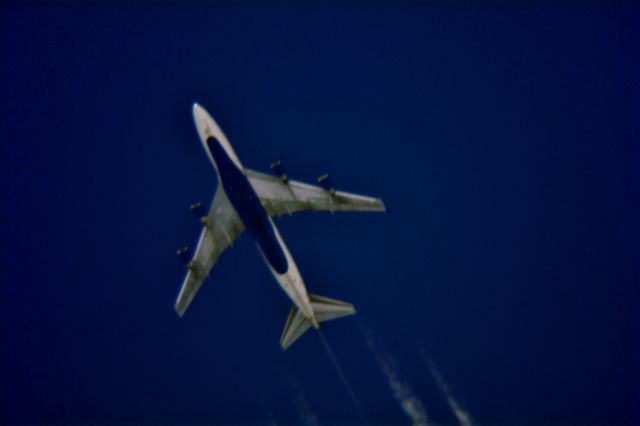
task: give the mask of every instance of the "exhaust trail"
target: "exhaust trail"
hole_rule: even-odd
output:
[[[267,424],[271,426],[277,426],[278,424],[275,419],[272,412],[267,403],[263,393],[260,393],[259,396],[260,407],[265,415],[266,416]]]
[[[325,338],[321,330],[317,330],[321,341],[326,352],[328,356],[332,362],[337,371],[343,385],[347,391],[353,403],[355,408],[364,424],[368,424],[367,418],[358,398],[357,397],[350,383],[346,377],[340,364],[334,354],[329,344]]]
[[[432,359],[427,356],[422,346],[419,350],[422,359],[430,371],[430,372],[437,384],[439,389],[445,396],[450,407],[460,426],[472,426],[473,422],[469,412],[463,408],[457,400],[453,396],[449,386],[444,380],[441,374],[437,369]]]
[[[318,426],[318,417],[312,409],[307,400],[304,391],[294,376],[281,367],[280,370],[282,375],[286,377],[290,384],[294,392],[294,401],[302,422],[300,423],[308,426]]]
[[[411,420],[413,426],[428,426],[428,418],[426,410],[422,402],[414,393],[408,381],[402,378],[397,367],[397,363],[393,357],[378,347],[375,342],[371,332],[367,330],[360,323],[360,329],[363,334],[367,344],[373,353],[383,375],[386,379],[389,387],[394,397],[400,404],[402,410]]]

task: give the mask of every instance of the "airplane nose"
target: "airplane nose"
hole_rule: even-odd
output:
[[[196,101],[193,105],[192,109],[194,117],[197,118],[202,116],[203,109]]]
[[[208,127],[209,118],[208,114],[205,109],[196,102],[193,105],[193,118],[196,124],[196,126],[199,131],[201,135],[205,135],[209,133]]]

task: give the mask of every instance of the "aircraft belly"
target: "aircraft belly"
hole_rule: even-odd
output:
[[[274,231],[277,240],[286,257],[288,268],[286,272],[281,274],[274,270],[267,260],[267,264],[281,287],[298,308],[311,322],[317,328],[319,323],[316,321],[315,314],[311,305],[307,290],[298,268],[283,240],[277,228],[270,217],[269,221]]]
[[[305,317],[317,328],[318,324],[304,283],[299,271],[274,222],[267,214],[249,181],[236,162],[225,144],[221,140],[211,136],[206,140],[206,145],[210,154],[215,161],[222,186],[243,223],[246,230],[255,240],[266,262],[279,284]]]

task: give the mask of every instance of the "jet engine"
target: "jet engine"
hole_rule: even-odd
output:
[[[199,219],[203,217],[206,214],[203,207],[202,202],[196,202],[192,204],[191,203],[190,209],[192,213],[195,217]]]
[[[182,262],[187,263],[190,261],[190,250],[188,246],[184,246],[177,250],[176,254],[177,256]]]
[[[283,162],[280,160],[278,160],[271,164],[271,168],[276,175],[280,177],[281,181],[286,184],[289,180]]]
[[[328,192],[332,195],[335,194],[335,189],[332,180],[328,174],[324,174],[317,179],[318,184]]]

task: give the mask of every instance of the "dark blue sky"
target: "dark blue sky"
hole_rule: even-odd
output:
[[[640,259],[640,9],[637,3],[416,4],[377,3],[297,5],[287,3],[230,5],[104,2],[97,5],[0,4],[0,217],[0,422],[259,422],[298,423],[315,415],[320,424],[362,421],[316,333],[309,333],[283,354],[278,343],[290,306],[246,234],[222,259],[183,320],[172,309],[185,269],[174,257],[175,248],[196,242],[200,227],[187,210],[192,201],[212,199],[216,178],[198,140],[189,108],[196,99],[218,120],[246,167],[264,170],[281,155],[294,179],[309,181],[328,171],[341,189],[383,197],[390,214],[302,214],[276,221],[311,291],[355,303],[360,315],[327,324],[323,331],[370,422],[410,423],[391,391],[385,371],[412,388],[403,395],[419,398],[432,424],[455,424],[455,418],[419,350],[431,359],[454,396],[478,423],[640,423],[639,307]]]

